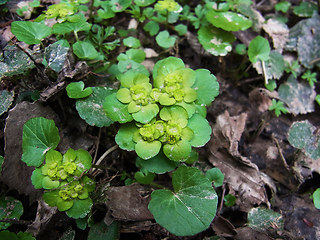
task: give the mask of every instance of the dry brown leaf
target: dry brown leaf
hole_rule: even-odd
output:
[[[216,123],[213,128],[214,137],[210,144],[210,150],[212,154],[209,158],[209,161],[216,167],[220,169],[225,176],[225,181],[229,186],[233,192],[237,193],[240,201],[240,208],[246,211],[250,206],[257,205],[264,203],[268,204],[268,200],[266,194],[263,181],[258,170],[258,167],[247,158],[241,155],[238,150],[238,144],[244,129],[247,116],[247,114],[243,113],[237,116],[231,117],[227,111],[217,117]]]
[[[266,90],[268,89],[260,88],[256,88],[249,93],[249,100],[251,104],[254,108],[258,109],[259,112],[263,112],[268,111],[269,108],[272,104],[272,100],[273,98],[278,99],[279,97],[277,93],[278,92],[273,91],[273,92]]]
[[[284,47],[285,47],[289,37],[289,29],[286,24],[283,23],[275,19],[270,18],[264,25],[263,23],[263,27],[264,31],[268,33],[271,38],[272,38],[274,47],[278,52],[282,53]]]
[[[217,236],[230,237],[234,237],[236,234],[237,236],[237,230],[236,232],[235,228],[231,222],[225,218],[220,215],[217,215],[214,219],[211,226]]]
[[[146,188],[146,187],[136,183],[128,186],[114,187],[110,187],[107,192],[107,196],[108,200],[106,203],[107,207],[112,210],[112,216],[117,219],[125,221],[140,221],[153,219],[153,215],[149,212],[148,207],[148,202],[149,204],[151,190]]]

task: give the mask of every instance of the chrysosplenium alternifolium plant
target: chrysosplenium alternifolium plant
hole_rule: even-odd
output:
[[[24,124],[23,133],[23,152],[22,159],[27,165],[36,167],[31,176],[32,183],[36,189],[44,189],[43,198],[48,205],[57,207],[59,211],[65,211],[69,217],[76,218],[83,218],[89,213],[93,204],[89,194],[95,190],[96,183],[86,175],[87,171],[92,167],[92,156],[85,150],[81,149],[75,150],[71,148],[63,155],[55,149],[59,143],[60,139],[58,130],[53,121],[40,117],[31,119]]]
[[[173,161],[187,161],[192,152],[192,147],[200,147],[204,145],[209,141],[211,133],[211,128],[206,118],[206,107],[212,102],[219,92],[219,85],[215,78],[208,70],[204,69],[193,70],[186,67],[181,59],[173,57],[169,57],[156,63],[153,70],[153,87],[150,81],[149,76],[134,70],[130,70],[119,77],[121,84],[120,89],[115,93],[108,96],[105,101],[104,108],[107,115],[111,120],[123,123],[116,136],[116,141],[120,148],[130,151],[134,149],[139,157],[146,160],[156,156],[162,151],[167,158]]]

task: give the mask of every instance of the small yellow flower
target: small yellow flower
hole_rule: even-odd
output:
[[[179,12],[183,9],[182,8],[178,3],[173,0],[161,0],[163,1],[158,1],[156,5],[155,6],[156,10],[161,11],[167,10],[169,12]]]

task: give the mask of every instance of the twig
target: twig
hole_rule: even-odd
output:
[[[278,141],[272,133],[272,139],[275,143],[281,158],[286,169],[289,169],[289,167],[285,159],[281,150],[281,149],[280,145]]]
[[[115,145],[113,146],[106,151],[99,159],[96,163],[95,165],[100,165],[100,164],[104,159],[107,155],[113,151],[118,148],[118,145]],[[95,169],[96,168],[92,168],[92,173]]]
[[[101,134],[101,128],[99,128],[98,138],[96,144],[96,148],[93,160],[93,164],[94,164],[96,160],[99,147]]]
[[[220,215],[220,213],[222,209],[224,201],[225,191],[226,191],[225,186],[224,184],[222,187],[222,191],[221,200],[218,211],[217,210],[217,215]]]

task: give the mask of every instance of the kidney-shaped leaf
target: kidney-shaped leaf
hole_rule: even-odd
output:
[[[86,88],[84,89],[85,84],[84,83],[83,81],[78,81],[80,82],[73,82],[69,84],[68,85],[66,88],[68,97],[71,98],[77,99],[80,98],[84,98],[90,95],[92,92],[93,91],[91,87]]]
[[[16,36],[18,40],[24,42],[28,44],[38,44],[42,41],[41,40],[45,38],[51,34],[51,28],[43,24],[35,22],[25,21],[16,21],[11,23],[11,30],[14,35]]]
[[[55,149],[60,141],[59,132],[53,120],[49,120],[42,117],[36,117],[38,118],[33,118],[29,120],[24,124],[23,131],[23,142],[22,146],[23,150],[22,159],[20,159],[28,165],[28,166],[32,166],[39,167],[42,163],[44,159],[45,155],[49,149]]]
[[[189,119],[188,126],[194,132],[194,136],[191,140],[190,142],[193,147],[200,147],[205,145],[210,139],[212,130],[210,125],[206,118],[205,118],[199,114],[195,114]]]
[[[271,50],[270,47],[268,40],[260,36],[255,37],[250,43],[248,47],[248,52],[249,60],[253,63],[257,62],[258,60],[265,61],[269,59],[269,55]]]
[[[76,108],[81,118],[85,120],[89,125],[94,126],[101,127],[106,126],[110,126],[113,122],[110,118],[106,116],[103,106],[105,98],[111,94],[115,92],[113,91],[115,90],[104,87],[92,87],[92,94],[88,97],[83,99],[79,99],[76,103]],[[84,89],[87,90],[88,88]]]
[[[148,208],[155,218],[156,222],[167,229],[170,232],[178,236],[183,236],[194,235],[208,228],[216,213],[218,197],[216,193],[212,187],[211,182],[198,169],[184,166],[180,166],[173,174],[172,180],[174,191],[166,190],[156,190],[152,192],[151,199]]]
[[[207,20],[215,26],[223,29],[227,31],[234,31],[245,30],[252,26],[252,21],[247,18],[241,14],[233,12],[227,11],[223,12],[219,12],[212,9],[208,11],[207,10],[206,16]]]

